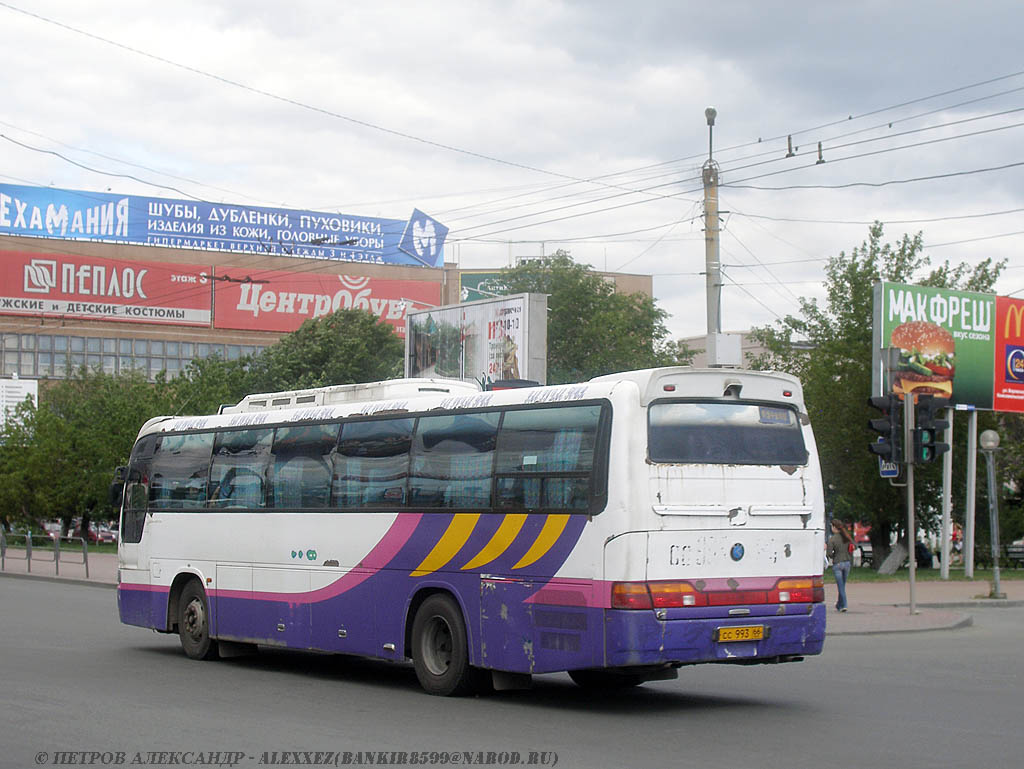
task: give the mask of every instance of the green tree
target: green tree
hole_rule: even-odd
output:
[[[567,252],[560,250],[540,260],[529,261],[503,271],[501,279],[507,293],[540,293],[548,295],[548,383],[555,384],[583,381],[601,375],[621,371],[687,362],[693,355],[680,342],[668,342],[664,323],[667,313],[656,306],[652,298],[640,293],[616,294],[614,285],[589,270],[589,266],[576,264]]]
[[[754,335],[769,351],[752,362],[755,368],[785,370],[800,377],[821,460],[829,512],[842,519],[864,521],[872,526],[871,540],[877,554],[887,553],[891,534],[900,531],[906,515],[902,492],[879,478],[877,460],[866,449],[873,436],[866,423],[875,413],[865,404],[871,391],[872,286],[880,280],[976,291],[990,291],[1005,263],[986,260],[973,268],[946,263],[928,272],[929,259],[922,253],[922,234],[904,235],[896,244],[882,243],[883,227],[879,222],[870,227],[868,239],[850,252],[829,259],[825,268],[825,302],[801,299],[799,316],[789,316],[775,325],[754,330]],[[927,500],[938,500],[939,463],[919,475],[924,492],[917,495],[925,501],[924,522],[928,522]]]
[[[391,328],[364,310],[341,310],[331,315],[307,322],[256,357],[227,362],[218,358],[193,360],[181,377],[149,383],[138,371],[113,375],[83,368],[61,381],[47,383],[40,389],[39,404],[20,404],[0,435],[0,522],[7,528],[13,523],[36,528],[45,520],[59,518],[67,528],[73,518],[105,518],[111,514],[106,501],[115,466],[125,464],[140,427],[150,418],[161,415],[215,413],[221,404],[238,402],[245,394],[387,379],[400,374],[403,346]]]
[[[253,358],[245,357],[238,360],[227,361],[217,357],[202,359],[193,359],[179,376],[167,383],[172,411],[175,415],[216,413],[220,405],[236,403],[251,391],[251,378],[249,370]]]
[[[169,405],[163,381],[153,385],[137,372],[116,376],[81,368],[64,380],[41,387],[38,406],[23,406],[3,434],[3,458],[0,462],[0,502],[16,522],[33,527],[48,519],[61,519],[66,529],[74,517],[82,517],[86,525],[91,518],[108,518],[113,514],[108,505],[108,491],[114,467],[125,462],[140,427],[150,417],[167,412]]]
[[[382,380],[401,375],[403,344],[392,328],[367,311],[354,309],[342,309],[321,318],[308,320],[295,332],[286,336],[252,360],[249,366],[247,383],[251,392],[266,392]]]

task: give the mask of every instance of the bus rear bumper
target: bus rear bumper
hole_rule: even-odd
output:
[[[660,619],[651,611],[621,610],[606,610],[606,667],[616,667],[717,662],[749,664],[760,662],[770,663],[821,653],[824,644],[826,610],[824,604],[813,604],[809,613],[751,617]],[[721,629],[748,628],[739,635],[762,635],[761,640],[718,640]]]

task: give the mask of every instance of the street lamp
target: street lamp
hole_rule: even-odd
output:
[[[999,563],[999,550],[998,505],[996,494],[995,458],[994,453],[998,450],[1000,441],[998,433],[993,430],[984,430],[979,437],[980,449],[985,456],[987,469],[991,544],[991,548],[993,563],[993,580],[989,598],[1005,598],[1006,594],[1001,592]]]
[[[713,136],[713,129],[717,115],[717,111],[714,107],[710,106],[706,108],[705,113],[706,121],[709,128],[709,163],[713,162],[713,144],[712,140]]]

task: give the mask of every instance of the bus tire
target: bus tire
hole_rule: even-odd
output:
[[[648,679],[641,674],[620,673],[608,670],[585,669],[568,671],[570,677],[574,683],[583,688],[591,690],[609,690],[630,688],[641,685]]]
[[[201,585],[196,580],[191,580],[184,586],[179,602],[178,628],[181,645],[187,656],[196,660],[206,660],[216,658],[218,654],[217,642],[209,635],[209,614],[207,597]]]
[[[411,639],[413,663],[417,677],[423,689],[429,694],[443,696],[460,696],[476,691],[481,679],[481,671],[469,665],[468,638],[465,623],[459,605],[447,594],[435,594],[428,597],[417,610],[413,623]]]

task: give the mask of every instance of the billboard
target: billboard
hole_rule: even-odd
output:
[[[319,317],[340,309],[366,309],[394,327],[399,336],[405,336],[406,314],[417,306],[435,307],[440,302],[441,282],[395,280],[316,273],[297,273],[278,271],[258,271],[250,274],[251,282],[217,281],[214,303],[214,328],[289,332],[296,331],[306,319]]]
[[[998,411],[1024,412],[1024,300],[996,296],[996,316],[995,320],[996,342],[995,351],[993,408]]]
[[[81,318],[85,319],[196,326],[209,326],[211,319],[211,271],[209,266],[117,260],[66,254],[48,256],[14,251],[0,251],[0,314]]]
[[[405,376],[410,377],[431,377],[473,380],[483,385],[501,379],[530,379],[546,384],[547,310],[547,296],[542,294],[520,294],[510,296],[412,312],[408,315]]]
[[[212,203],[204,201],[172,199],[0,184],[0,234],[116,242],[193,249],[323,258],[379,264],[443,267],[443,245],[449,229],[416,208],[408,220],[375,218],[314,211]]]
[[[949,398],[952,404],[1004,411],[1024,411],[1024,331],[1021,320],[1024,302],[990,294],[885,282],[874,285],[873,364],[872,393],[881,394],[885,391],[884,349],[895,349],[891,376],[893,391],[900,393],[926,392]]]
[[[26,398],[30,398],[34,404],[38,404],[38,380],[29,380],[2,378],[0,382],[0,429],[4,428],[7,422],[19,404],[23,402]]]

